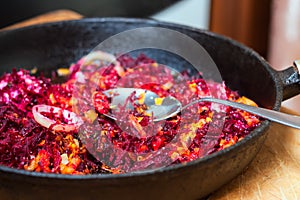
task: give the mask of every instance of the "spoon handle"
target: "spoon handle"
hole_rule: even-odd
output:
[[[271,121],[286,125],[295,128],[300,129],[300,116],[298,116],[282,113],[281,112],[263,108],[251,106],[239,103],[226,100],[217,99],[213,98],[205,98],[207,97],[194,101],[187,105],[182,108],[184,109],[192,105],[199,102],[211,102],[220,104],[224,105],[243,110],[256,115],[270,120]]]

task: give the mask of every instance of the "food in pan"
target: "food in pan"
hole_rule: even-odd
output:
[[[95,59],[89,60],[85,57],[73,64],[67,69],[60,68],[57,74],[66,76],[67,80],[62,83],[56,83],[42,75],[37,76],[24,69],[15,70],[2,76],[0,80],[0,164],[14,168],[38,172],[69,174],[121,173],[158,167],[157,163],[175,164],[184,163],[195,160],[233,145],[241,140],[260,124],[260,118],[244,111],[224,106],[213,107],[211,103],[202,102],[173,117],[162,122],[153,122],[150,115],[145,112],[142,95],[138,98],[132,95],[127,99],[133,107],[129,114],[119,113],[118,120],[113,120],[103,115],[111,111],[110,100],[102,91],[117,87],[141,88],[155,92],[162,98],[171,95],[178,99],[184,105],[196,99],[207,96],[212,96],[250,105],[257,106],[255,102],[231,90],[223,84],[204,80],[199,73],[191,77],[183,71],[181,77],[174,77],[170,69],[141,54],[135,58],[128,55],[119,56],[116,62],[110,63]],[[106,144],[110,144],[107,151],[103,148]],[[161,154],[152,155],[161,150]],[[159,98],[156,104],[160,104]]]

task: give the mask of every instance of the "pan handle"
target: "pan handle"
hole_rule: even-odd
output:
[[[281,80],[283,87],[283,101],[300,94],[300,60],[295,60],[292,66],[282,71],[279,71],[279,76]]]

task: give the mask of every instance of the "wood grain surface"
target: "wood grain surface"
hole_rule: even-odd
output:
[[[82,18],[83,16],[78,13],[75,12],[70,10],[57,10],[55,11],[43,14],[27,20],[20,22],[4,28],[0,30],[8,30],[12,29],[19,28],[23,27],[37,24],[46,23],[58,21],[69,20],[74,20]]]
[[[246,170],[242,174],[215,193],[208,199],[215,200],[240,199],[245,200],[259,199],[268,200],[272,199],[279,200],[292,200],[300,198],[300,131],[296,129],[273,123],[270,128],[267,138],[262,148],[256,157]],[[289,113],[292,113],[283,108],[282,111]]]
[[[224,186],[209,197],[209,200],[223,200],[240,199],[244,200],[257,199],[284,199],[296,199],[300,198],[300,131],[298,130],[274,123],[272,124],[266,141],[259,153],[246,170],[240,175],[232,181]],[[59,10],[42,15],[8,27],[2,30],[12,29],[40,23],[44,23],[64,20],[79,19],[83,17],[83,16],[75,12],[67,10]],[[291,111],[284,108],[282,108],[282,112],[292,113]]]

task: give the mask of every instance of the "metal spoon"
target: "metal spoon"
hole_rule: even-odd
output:
[[[159,96],[152,92],[148,90],[133,88],[117,88],[105,91],[104,92],[105,95],[112,98],[111,106],[114,110],[118,111],[119,105],[124,106],[127,98],[134,92],[137,97],[141,95],[141,94],[145,94],[145,98],[144,103],[148,108],[147,112],[153,115],[153,121],[159,121],[167,119],[177,114],[188,107],[200,102],[211,102],[220,104],[243,110],[256,115],[272,121],[292,127],[300,129],[300,117],[288,114],[282,113],[281,112],[263,108],[251,106],[235,102],[213,98],[207,97],[194,101],[183,107],[181,103],[175,98],[171,96],[169,96],[163,99],[160,105],[157,105],[155,102]],[[107,116],[115,120],[117,120],[113,113],[105,114]],[[128,103],[127,108],[132,109]]]

